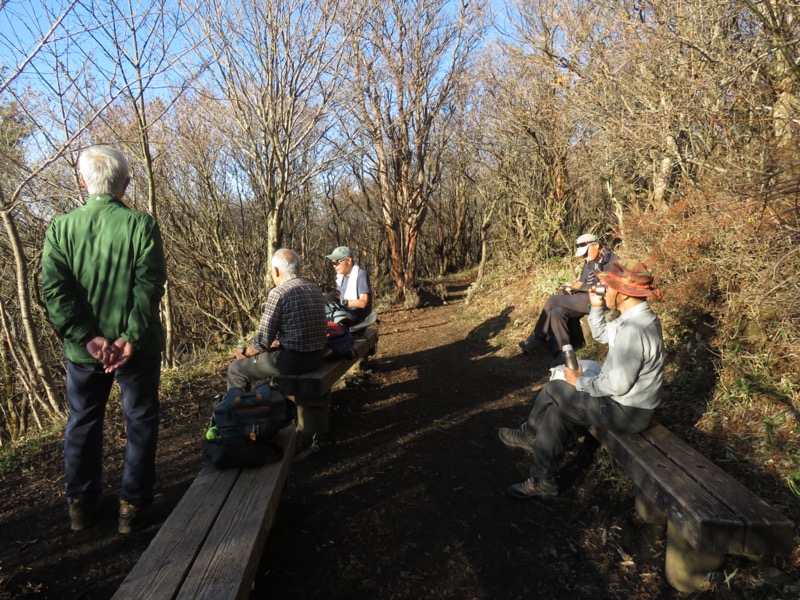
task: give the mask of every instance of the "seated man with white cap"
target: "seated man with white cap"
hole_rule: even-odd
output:
[[[617,258],[613,253],[605,249],[594,234],[586,233],[577,238],[575,257],[585,257],[585,262],[579,279],[564,289],[564,293],[550,296],[546,302],[533,332],[527,339],[519,344],[525,354],[541,351],[552,357],[551,367],[561,363],[561,348],[570,342],[568,323],[569,318],[580,318],[590,313],[590,304],[588,290],[598,283],[597,274],[608,269]]]
[[[345,322],[346,325],[351,326],[362,322],[372,314],[372,293],[368,273],[355,262],[350,248],[346,246],[338,246],[327,258],[331,261],[336,273],[336,286],[340,295],[339,303],[349,315]]]

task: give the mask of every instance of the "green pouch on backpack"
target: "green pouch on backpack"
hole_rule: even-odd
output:
[[[283,450],[280,446],[271,442],[278,431],[290,423],[292,419],[288,401],[281,392],[266,385],[257,386],[252,392],[245,393],[238,389],[230,389],[213,408],[212,424],[203,443],[203,452],[217,468],[239,468],[258,467],[268,462],[276,462],[282,458]]]

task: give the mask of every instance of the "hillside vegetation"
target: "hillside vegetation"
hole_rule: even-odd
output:
[[[475,303],[512,301],[519,326],[508,336],[511,348],[525,334],[542,300],[569,271],[575,237],[593,232],[622,255],[647,261],[665,294],[658,306],[671,352],[669,397],[664,417],[691,439],[693,430],[709,433],[717,442],[713,452],[777,477],[785,494],[799,493],[800,286],[796,271],[800,252],[800,5],[789,0],[518,1],[389,0],[383,3],[348,0],[81,2],[0,2],[0,255],[0,444],[10,450],[40,432],[60,428],[66,412],[61,344],[47,319],[40,291],[40,255],[44,230],[54,217],[80,205],[82,193],[75,165],[80,151],[93,143],[117,145],[129,157],[134,176],[125,201],[158,217],[168,258],[169,285],[161,313],[169,341],[163,365],[177,372],[253,333],[270,285],[269,258],[282,245],[302,253],[307,275],[330,290],[334,278],[325,254],[347,243],[371,275],[375,293],[394,305],[413,306],[425,300],[426,283],[453,272],[475,271],[478,291],[506,285],[502,294],[474,292]]]

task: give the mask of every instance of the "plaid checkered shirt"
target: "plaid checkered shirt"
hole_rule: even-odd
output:
[[[274,340],[279,339],[282,347],[296,352],[309,352],[324,349],[326,329],[325,302],[321,289],[314,283],[302,277],[296,277],[285,281],[279,286],[272,289],[268,294],[264,312],[261,318],[258,331],[252,342],[253,347],[261,351],[267,351]]]

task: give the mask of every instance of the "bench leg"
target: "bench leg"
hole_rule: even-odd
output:
[[[639,491],[636,496],[635,505],[637,513],[645,523],[656,525],[664,525],[667,521],[666,517],[656,504]]]
[[[329,433],[330,391],[324,397],[317,399],[312,399],[305,401],[294,398],[297,410],[297,430],[306,434],[325,433]]]
[[[307,433],[329,433],[329,409],[326,407],[297,406],[298,418],[298,430]]]
[[[672,523],[667,522],[667,543],[665,573],[667,581],[678,591],[686,593],[700,591],[703,587],[707,577],[710,572],[722,566],[725,556],[724,554],[715,554],[697,551],[686,539]]]

